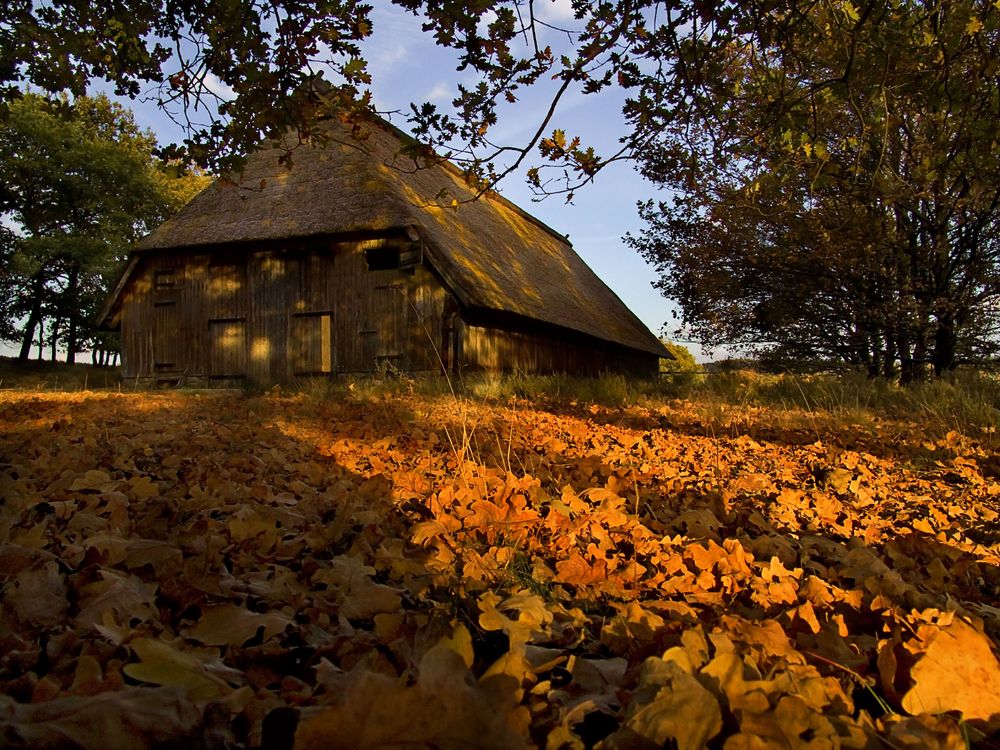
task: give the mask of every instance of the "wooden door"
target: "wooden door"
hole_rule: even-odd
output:
[[[334,371],[334,329],[332,312],[314,312],[308,313],[294,314],[291,319],[289,343],[293,375],[314,375],[329,374]]]
[[[173,300],[154,301],[153,359],[154,363],[154,373],[172,373],[182,371],[184,364],[181,360],[181,346],[182,346],[178,303]]]
[[[373,307],[371,319],[374,323],[371,327],[372,333],[369,338],[370,354],[370,361],[375,367],[391,365],[397,367],[405,367],[404,356],[406,345],[408,310],[405,284],[400,282],[375,286],[372,299]]]

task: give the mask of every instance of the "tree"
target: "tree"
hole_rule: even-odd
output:
[[[143,0],[51,0],[42,4],[28,0],[11,0],[0,5],[0,90],[4,101],[16,100],[27,83],[51,95],[66,91],[76,97],[83,96],[94,79],[113,83],[117,94],[136,98],[146,85],[166,110],[190,127],[186,153],[212,166],[221,158],[229,166],[266,136],[282,134],[290,126],[305,136],[317,136],[317,101],[307,84],[322,69],[340,84],[326,93],[325,100],[344,108],[368,103],[360,89],[369,79],[357,44],[371,33],[370,6],[355,0],[288,0],[278,3],[255,0],[235,0],[231,2]],[[217,93],[227,87],[234,93],[231,98]]]
[[[632,243],[663,272],[662,289],[681,303],[684,322],[705,342],[737,344],[785,359],[821,355],[889,375],[898,361],[904,382],[920,376],[925,361],[939,374],[994,347],[1000,262],[1000,86],[996,74],[1000,21],[996,7],[969,1],[944,4],[870,3],[863,12],[817,5],[768,45],[748,42],[729,53],[710,87],[714,111],[671,122],[643,159],[645,173],[678,192],[673,202],[648,203],[642,210],[649,227]]]
[[[998,254],[998,157],[1000,101],[997,72],[1000,10],[986,0],[829,2],[573,2],[577,31],[567,31],[565,55],[541,43],[534,5],[491,4],[495,21],[477,25],[451,6],[399,0],[402,5],[428,13],[426,27],[482,75],[478,85],[461,88],[455,117],[427,105],[413,111],[418,130],[440,149],[458,155],[486,188],[505,173],[493,161],[512,155],[507,168],[518,168],[534,146],[548,162],[528,172],[539,193],[572,193],[616,159],[635,159],[644,174],[673,195],[642,208],[649,228],[631,242],[662,271],[662,291],[680,302],[685,331],[707,344],[726,344],[794,362],[824,358],[868,367],[869,372],[917,377],[928,362],[938,374],[995,349]],[[598,155],[574,134],[549,127],[560,101],[572,88],[595,94],[614,85],[628,91],[620,150]],[[506,102],[548,77],[560,82],[536,132],[522,148],[490,142],[490,132]]]
[[[40,338],[48,321],[48,341],[54,357],[57,347],[64,343],[70,363],[89,336],[89,322],[130,244],[191,197],[206,181],[177,165],[163,164],[152,156],[156,143],[151,133],[139,130],[129,111],[103,97],[51,100],[27,93],[10,105],[8,116],[0,127],[0,212],[5,230],[0,240],[4,261],[1,336],[7,341],[20,341],[20,358],[27,359],[37,331]]]
[[[868,367],[869,372],[918,377],[928,362],[938,374],[994,349],[997,330],[1000,106],[998,7],[984,0],[831,2],[574,2],[578,31],[568,36],[572,53],[560,55],[539,43],[533,5],[494,4],[494,23],[472,24],[452,7],[400,0],[415,11],[424,9],[440,42],[460,48],[463,63],[482,73],[479,85],[460,89],[456,118],[428,105],[414,111],[414,120],[438,147],[460,155],[487,187],[501,174],[490,163],[510,153],[516,168],[529,152],[489,141],[499,111],[523,89],[550,77],[561,82],[531,142],[549,162],[528,172],[540,193],[574,192],[614,159],[634,159],[647,177],[671,193],[671,198],[642,207],[648,227],[631,243],[662,271],[661,290],[680,303],[684,328],[706,345],[724,344],[792,362],[822,358]],[[589,94],[617,85],[629,91],[623,114],[627,126],[618,153],[601,156],[570,132],[546,129],[561,98],[574,86]],[[542,176],[555,168],[557,181]]]

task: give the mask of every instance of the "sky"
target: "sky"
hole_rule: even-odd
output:
[[[540,157],[526,162],[520,174],[509,175],[500,185],[500,193],[560,233],[565,234],[586,262],[651,330],[659,336],[674,307],[652,287],[656,272],[621,239],[628,232],[638,233],[641,226],[635,203],[657,195],[655,187],[646,181],[627,163],[614,163],[599,174],[596,182],[578,191],[570,205],[559,194],[536,203],[525,178],[526,168],[541,163]],[[371,87],[376,110],[401,113],[388,118],[397,126],[406,129],[405,114],[411,103],[430,101],[446,108],[457,92],[456,83],[476,81],[474,75],[455,72],[456,54],[435,44],[432,35],[421,31],[419,18],[382,0],[374,0],[373,33],[363,49],[373,80]],[[563,101],[553,124],[609,152],[615,150],[623,127],[620,111],[623,96],[618,92],[603,92],[597,96],[571,95]],[[537,127],[548,103],[550,88],[532,91],[500,114],[499,122],[489,135],[496,142],[522,144]],[[127,101],[141,125],[152,129],[162,143],[183,139],[183,133],[152,101]],[[542,20],[571,27],[574,23],[569,0],[546,0],[539,5]],[[555,32],[543,29],[540,44],[559,44]],[[225,95],[225,86],[219,83],[216,92]]]

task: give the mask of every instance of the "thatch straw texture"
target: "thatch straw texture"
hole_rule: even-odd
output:
[[[413,159],[399,153],[407,136],[381,121],[363,124],[360,140],[332,120],[333,140],[324,148],[300,147],[292,152],[292,167],[278,163],[284,149],[268,147],[251,156],[237,184],[219,180],[139,244],[139,251],[399,229],[415,229],[424,242],[428,259],[465,306],[518,314],[651,353],[668,356],[658,340],[576,254],[567,240],[506,200],[492,194],[465,204],[474,195],[453,166],[440,163],[416,170]]]

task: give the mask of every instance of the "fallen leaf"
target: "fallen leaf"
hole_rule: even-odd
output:
[[[944,627],[929,625],[922,626],[919,631],[922,652],[910,673],[913,685],[902,697],[902,708],[912,715],[928,713],[937,714],[952,711],[959,711],[966,720],[978,719],[1000,727],[1000,666],[989,639],[963,620],[957,618]]]
[[[366,750],[389,747],[420,746],[456,750],[463,748],[478,748],[482,750],[526,748],[525,739],[507,723],[506,714],[516,703],[513,693],[509,694],[506,704],[497,703],[495,695],[480,688],[466,667],[462,657],[446,645],[437,645],[422,658],[416,684],[408,687],[404,681],[369,672],[358,673],[340,697],[337,705],[302,720],[295,735],[295,750]]]
[[[650,747],[664,747],[668,743],[679,750],[700,750],[722,730],[722,713],[716,698],[691,675],[675,663],[652,657],[643,663],[639,683],[623,721],[622,728],[606,739],[606,746],[610,748],[623,748],[639,746],[636,741],[648,743]]]
[[[265,641],[281,633],[293,624],[293,620],[284,614],[276,612],[260,613],[252,612],[241,606],[232,604],[207,609],[203,611],[196,625],[181,631],[184,637],[208,645],[218,645],[241,646],[247,641],[259,635]]]

